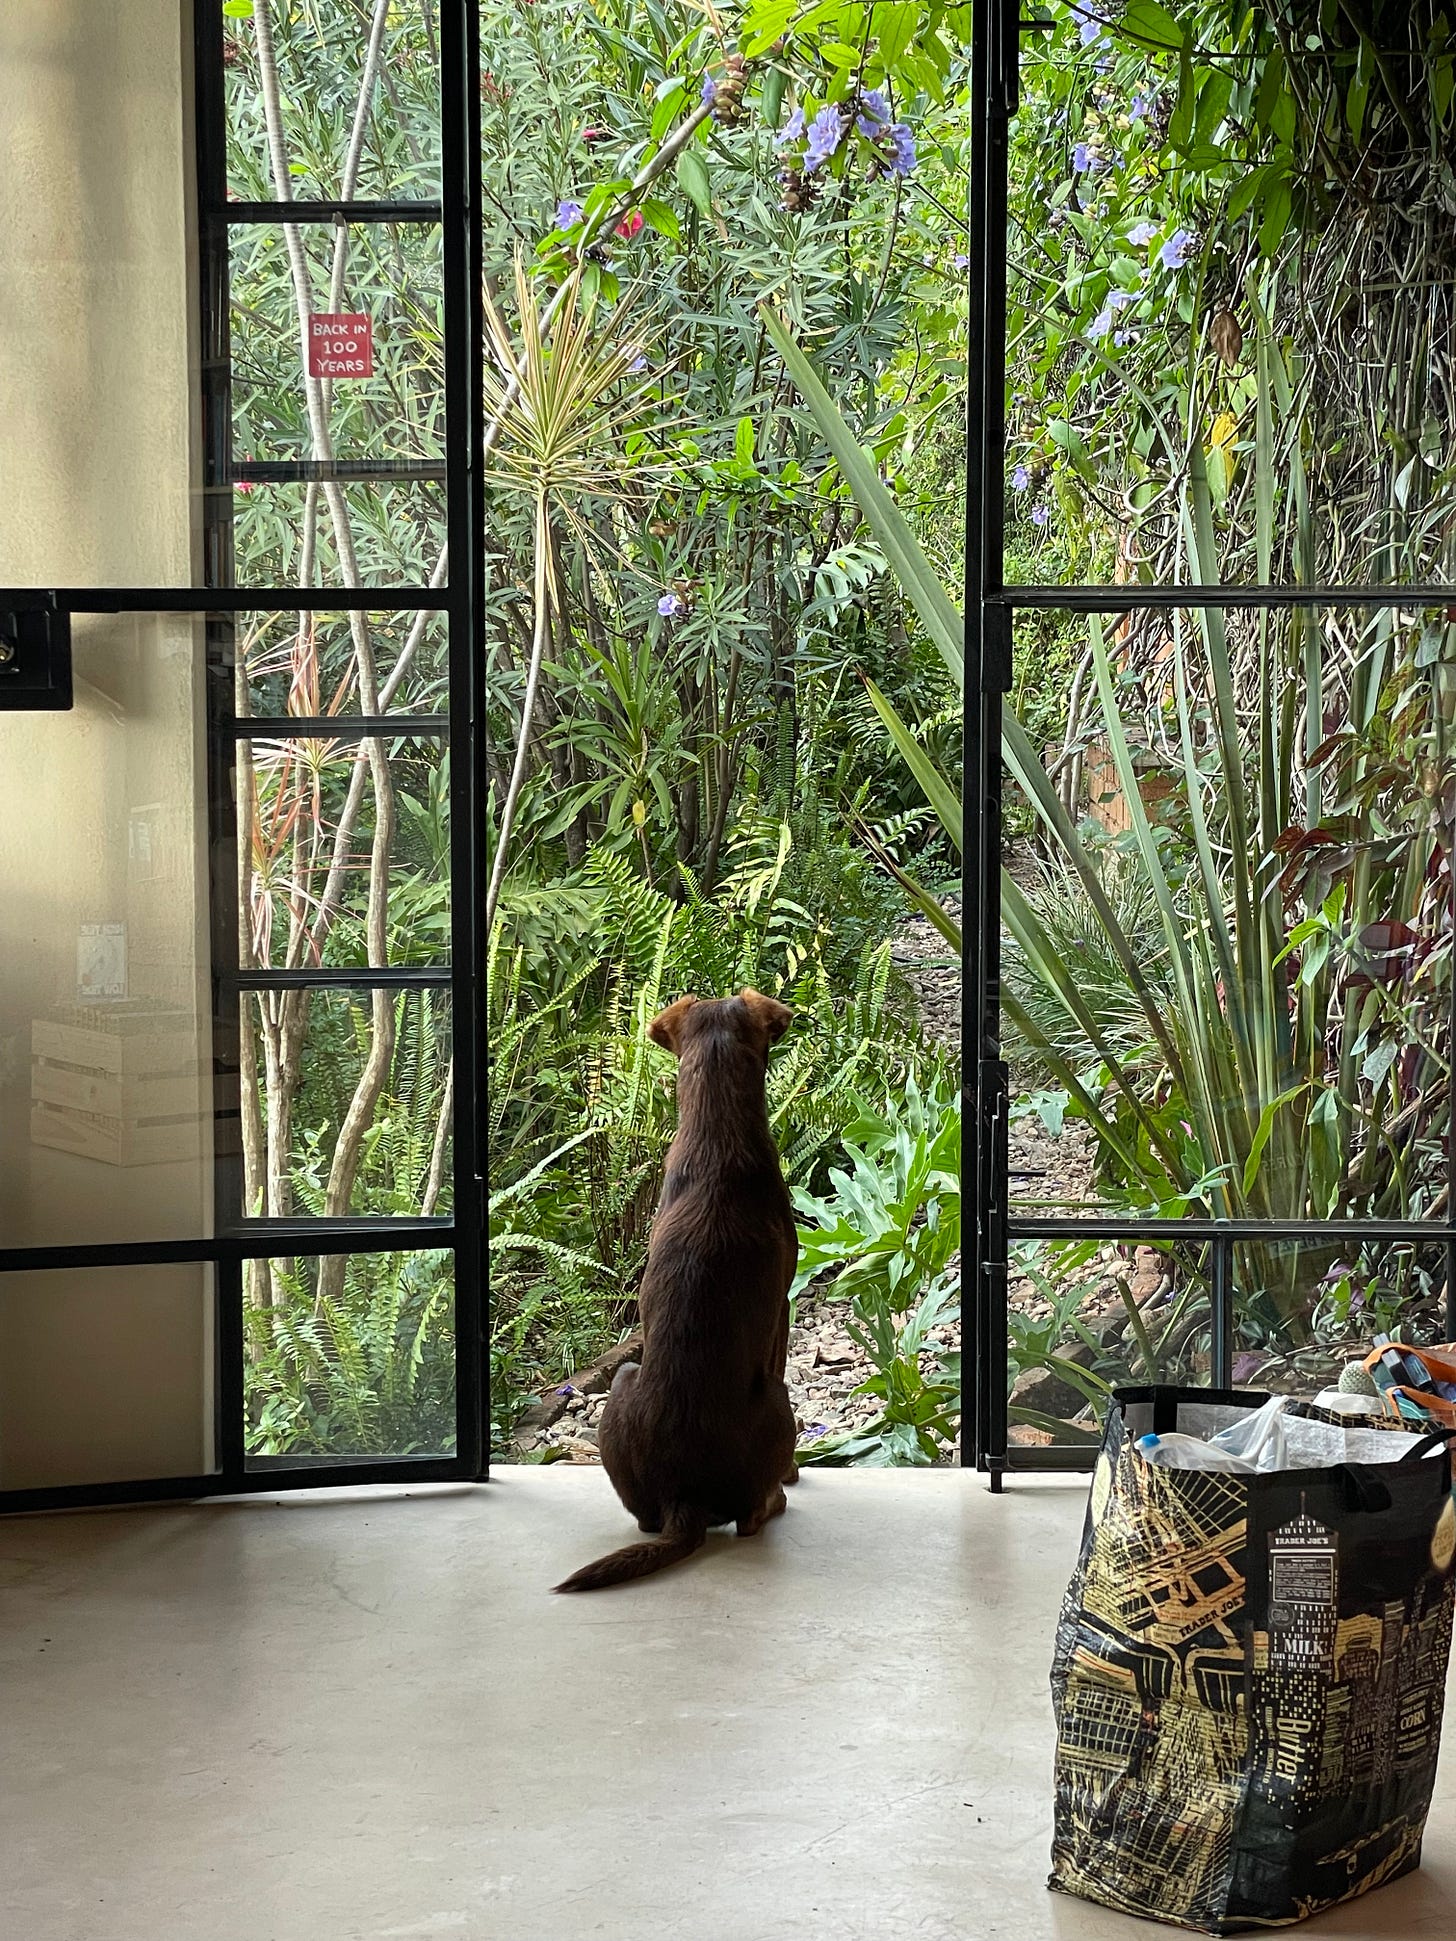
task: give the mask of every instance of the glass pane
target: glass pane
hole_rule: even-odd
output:
[[[0,1274],[0,1489],[24,1489],[209,1473],[216,1467],[212,1412],[214,1352],[211,1270],[198,1264]]]
[[[203,673],[199,623],[190,616],[78,616],[74,624],[74,710],[0,715],[0,1245],[30,1245],[179,1238],[206,1233],[211,1216],[211,1052],[209,1023],[206,787],[201,728]]]
[[[239,693],[239,712],[253,715],[342,714],[361,712],[361,645],[374,668],[376,709],[381,712],[444,713],[448,711],[448,622],[444,613],[312,613],[297,614],[251,613],[236,617],[236,649],[247,669],[246,693]]]
[[[190,196],[192,136],[183,110],[190,91],[191,48],[176,6],[97,7],[92,0],[46,0],[46,4],[0,8],[0,122],[6,141],[6,193],[0,207],[0,287],[4,292],[0,398],[0,586],[187,585],[193,579],[195,554],[192,505],[197,279]]]
[[[1123,10],[1051,0],[1051,32],[1022,33],[1021,109],[1011,125],[1007,406],[1007,582],[1164,582],[1445,583],[1456,577],[1456,530],[1448,511],[1456,469],[1456,310],[1449,228],[1418,213],[1442,205],[1455,123],[1445,54],[1446,18],[1426,8],[1380,7],[1376,29],[1350,8],[1222,9],[1176,0],[1167,7]],[[1207,523],[1185,517],[1201,501]]]
[[[424,587],[436,580],[446,541],[446,494],[442,483],[412,480],[403,482],[351,481],[331,488],[329,498],[343,509],[337,522],[321,486],[302,483],[239,485],[234,490],[235,584],[244,588],[360,585],[370,587]]]
[[[355,226],[313,224],[296,227],[291,246],[284,230],[267,226],[235,227],[230,233],[233,452],[236,460],[335,459],[444,459],[442,240],[440,228],[418,224]],[[308,316],[307,335],[300,335],[300,312]]]
[[[1235,1381],[1261,1388],[1309,1397],[1337,1383],[1347,1362],[1363,1358],[1377,1333],[1420,1347],[1447,1341],[1447,1251],[1444,1244],[1356,1242],[1333,1234],[1327,1238],[1240,1243],[1234,1246]]]
[[[433,990],[342,991],[313,989],[252,993],[242,1002],[243,1066],[242,1133],[246,1212],[254,1216],[445,1215],[453,1205],[450,1132],[452,1103],[449,993]]]
[[[454,1258],[447,1250],[250,1262],[245,1271],[246,1364],[246,1446],[252,1467],[263,1467],[263,1460],[445,1454],[455,1449]]]
[[[274,736],[239,744],[236,774],[243,870],[243,919],[247,967],[358,968],[369,962],[371,911],[378,936],[384,938],[383,961],[396,967],[447,962],[450,954],[449,758],[441,741],[414,738],[367,742]]]
[[[1298,1220],[1439,1218],[1449,1211],[1452,785],[1456,785],[1456,624],[1445,611],[1371,612],[1144,612],[1116,622],[1037,612],[1019,619],[1006,802],[1008,865],[1003,885],[1003,1034],[1013,1073],[1012,1194],[1023,1210]]]
[[[386,198],[439,196],[440,190],[440,88],[437,8],[423,3],[378,9],[359,0],[313,0],[308,6],[269,7],[270,36],[260,39],[259,17],[227,19],[224,51],[227,79],[229,191],[242,200],[272,200],[280,194],[272,172],[264,77],[276,82],[280,135],[286,151],[291,192],[296,198]],[[371,23],[379,15],[383,26],[377,44],[371,42]],[[357,165],[351,174],[348,164],[352,143],[357,143]]]
[[[1091,1445],[1099,1439],[1107,1394],[1116,1386],[1153,1381],[1196,1385],[1210,1382],[1211,1252],[1206,1246],[1077,1240],[1012,1242],[1008,1278],[1008,1440],[1012,1447]]]

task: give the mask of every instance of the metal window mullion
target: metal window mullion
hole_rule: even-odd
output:
[[[274,990],[365,991],[377,989],[406,990],[450,989],[454,977],[448,965],[426,967],[354,967],[304,969],[259,967],[245,971],[233,969],[219,975],[225,988],[234,994]]]
[[[1004,451],[1004,407],[1007,155],[1019,49],[1018,7],[1005,0],[975,0],[972,21],[972,164],[969,218],[966,661],[962,722],[964,837],[962,999],[962,1173],[975,1179],[969,1282],[962,1285],[962,1461],[990,1471],[995,1489],[1007,1451],[1007,1298],[1005,1070],[999,1052],[999,865],[1001,806],[1001,691],[1007,675],[1002,650],[1005,632],[987,597],[1004,579],[1003,507],[999,481]]]
[[[234,461],[229,468],[227,483],[280,484],[305,483],[445,483],[448,479],[448,461],[424,457],[381,457],[329,458],[298,457],[272,460],[245,459]]]
[[[204,624],[204,661],[207,696],[205,750],[209,825],[208,876],[212,1053],[213,1227],[219,1234],[240,1217],[245,1199],[241,1137],[241,1035],[239,1009],[229,998],[227,980],[240,963],[238,892],[240,864],[234,778],[234,750],[226,728],[235,711],[236,628],[232,617],[210,612]],[[235,577],[232,471],[232,395],[229,252],[226,226],[203,211],[226,197],[227,175],[223,27],[220,7],[203,4],[195,8],[194,118],[196,138],[202,407],[202,579],[205,584],[230,585]],[[214,1330],[214,1427],[216,1468],[229,1483],[241,1478],[245,1463],[243,1261],[216,1254],[212,1259]]]
[[[321,1257],[348,1253],[361,1255],[455,1249],[456,1223],[453,1215],[430,1219],[423,1216],[379,1216],[372,1221],[346,1216],[288,1221],[240,1220],[208,1236],[164,1240],[0,1247],[0,1298],[4,1291],[4,1276],[14,1273],[178,1265],[224,1265],[286,1254]]]
[[[208,1500],[222,1497],[276,1493],[306,1483],[312,1489],[459,1481],[459,1463],[454,1456],[401,1456],[356,1463],[346,1459],[291,1465],[284,1459],[262,1459],[262,1467],[247,1467],[234,1474],[217,1473],[110,1483],[24,1488],[0,1493],[0,1508],[6,1514],[65,1511],[69,1509]]]
[[[448,714],[405,714],[374,716],[234,716],[228,725],[233,740],[292,739],[364,740],[369,739],[449,739],[450,725]]]
[[[441,11],[443,274],[447,478],[446,517],[450,552],[449,699],[450,725],[452,1040],[456,1097],[452,1131],[454,1202],[458,1230],[455,1283],[456,1454],[465,1475],[483,1479],[489,1468],[488,1271],[483,1143],[485,1072],[482,1006],[484,941],[477,933],[478,883],[477,822],[483,812],[478,733],[478,596],[483,566],[483,525],[477,500],[483,444],[483,212],[481,173],[479,10],[474,0],[450,0]]]
[[[1232,1238],[1222,1235],[1212,1241],[1210,1292],[1211,1298],[1210,1360],[1210,1385],[1225,1390],[1233,1385],[1233,1360],[1236,1325]]]
[[[1077,612],[1116,613],[1150,609],[1259,609],[1307,607],[1399,609],[1413,607],[1448,606],[1456,601],[1456,585],[1421,584],[1231,585],[1057,585],[1043,583],[998,587],[987,596],[989,604],[999,609],[1051,609]]]
[[[1445,1220],[1378,1220],[1322,1221],[1317,1219],[1139,1220],[1125,1216],[1048,1218],[1018,1216],[1013,1208],[1007,1224],[1011,1239],[1046,1239],[1162,1242],[1232,1240],[1352,1241],[1379,1244],[1440,1244],[1453,1234],[1451,1224]]]
[[[408,198],[397,200],[355,200],[317,198],[282,201],[217,199],[214,194],[204,205],[207,218],[235,226],[274,226],[327,223],[361,227],[398,224],[438,226],[443,218],[443,206],[437,201]]]
[[[178,613],[206,618],[255,612],[294,614],[312,612],[449,613],[449,587],[396,587],[380,585],[346,588],[241,588],[231,585],[151,588],[47,588],[43,603],[65,614]],[[0,589],[0,607],[32,608],[38,603],[35,589]]]

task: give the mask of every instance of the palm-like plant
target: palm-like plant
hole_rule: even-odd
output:
[[[485,401],[494,432],[488,480],[531,501],[533,521],[533,628],[514,763],[500,812],[487,897],[486,928],[493,922],[507,866],[511,833],[528,765],[542,667],[547,645],[565,606],[558,531],[564,522],[586,537],[583,507],[621,494],[628,468],[619,435],[642,406],[643,389],[627,382],[640,352],[623,334],[623,308],[614,313],[612,335],[602,332],[600,310],[581,299],[581,267],[544,323],[523,259],[518,253],[514,274],[517,322],[514,330],[488,293],[484,303],[486,332]]]
[[[1130,820],[1130,852],[1159,918],[1165,973],[1155,977],[1109,894],[1097,851],[1073,819],[1015,714],[1004,715],[1003,756],[1062,866],[1076,878],[1145,1026],[1146,1053],[1133,1059],[1108,1031],[1024,888],[1003,869],[1000,909],[1022,967],[1084,1050],[1075,1062],[1045,1026],[1046,1004],[1023,1005],[1013,976],[1001,989],[1006,1014],[1090,1127],[1112,1196],[1147,1217],[1194,1210],[1216,1217],[1307,1219],[1354,1213],[1412,1217],[1442,1211],[1449,1055],[1442,1023],[1450,991],[1449,874],[1449,701],[1438,675],[1452,657],[1452,628],[1438,621],[1405,645],[1388,616],[1358,640],[1348,668],[1331,679],[1314,619],[1297,611],[1261,618],[1241,654],[1220,610],[1172,620],[1166,663],[1169,750],[1187,833],[1176,847],[1145,805],[1117,663],[1099,623],[1091,623],[1090,648],[1104,735]],[[895,505],[782,320],[765,312],[766,325],[919,618],[958,682],[964,679],[963,626]],[[1212,500],[1196,433],[1184,475],[1183,528],[1192,580],[1219,580]],[[962,841],[961,796],[882,695],[870,688],[881,718],[958,848]],[[1255,493],[1261,554],[1273,544],[1275,372],[1262,353]],[[1273,1262],[1248,1255],[1243,1268],[1288,1321],[1302,1297]],[[956,945],[960,929],[906,874],[897,872],[924,911]]]

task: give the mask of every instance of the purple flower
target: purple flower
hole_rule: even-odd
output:
[[[704,105],[711,105],[715,99],[718,90],[716,80],[710,75],[704,75],[701,90],[701,100]]]
[[[632,375],[637,375],[647,370],[648,362],[646,355],[639,351],[627,368],[627,374]]]
[[[1107,306],[1114,311],[1118,311],[1134,305],[1139,299],[1137,292],[1119,288],[1115,288],[1109,292],[1106,300]]]
[[[1085,48],[1100,38],[1102,31],[1102,22],[1086,14],[1081,8],[1074,7],[1073,12],[1080,19],[1079,31],[1079,42]]]
[[[657,604],[657,613],[664,618],[674,618],[683,611],[683,602],[680,596],[675,592],[670,591],[661,596]]]
[[[1120,348],[1134,341],[1135,333],[1127,329],[1120,329],[1113,332],[1112,337],[1113,345]]]
[[[1086,341],[1096,341],[1108,334],[1113,325],[1113,310],[1105,304],[1086,330]]]
[[[879,138],[889,121],[889,107],[883,92],[879,90],[869,90],[861,98],[861,112],[856,124],[860,133],[870,140]]]
[[[1146,117],[1152,104],[1152,97],[1139,92],[1134,94],[1128,109],[1129,118],[1134,121],[1142,120]]]
[[[1030,485],[1031,477],[1028,467],[1023,463],[1018,463],[1013,472],[1011,482],[1013,490],[1020,492],[1025,491]]]
[[[1073,173],[1093,172],[1099,165],[1098,158],[1094,156],[1086,142],[1078,142],[1074,147],[1072,161]]]
[[[1128,240],[1133,246],[1143,246],[1150,242],[1157,233],[1157,225],[1148,221],[1142,221],[1137,224],[1130,233]]]
[[[828,160],[837,150],[843,138],[847,123],[837,107],[830,105],[822,109],[808,129],[805,157],[805,172],[812,172]]]
[[[1187,230],[1180,227],[1163,245],[1159,253],[1160,262],[1165,269],[1174,270],[1182,267],[1186,262],[1193,243],[1192,235]]]
[[[1051,515],[1047,505],[1039,504],[1032,509],[1031,518],[1033,523],[1040,528],[1046,527],[1050,520]]]
[[[902,177],[908,176],[916,165],[916,151],[913,136],[907,124],[898,122],[889,131],[892,148],[890,167],[892,173]]]
[[[567,1383],[556,1388],[555,1393],[559,1396],[568,1396],[575,1393],[573,1384]]]
[[[953,268],[961,272],[969,271],[969,256],[965,253],[958,253],[952,258]]]
[[[558,203],[556,213],[556,226],[558,230],[568,230],[581,220],[583,213],[583,206],[578,202],[568,199],[563,199]]]
[[[805,117],[802,107],[796,107],[784,126],[775,137],[775,146],[782,147],[803,138],[805,131]]]

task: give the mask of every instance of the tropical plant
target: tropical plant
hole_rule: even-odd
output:
[[[1158,914],[1167,980],[1155,982],[1111,902],[1096,851],[1079,829],[1013,713],[1004,718],[1004,757],[1062,865],[1075,874],[1145,1028],[1145,1047],[1131,1068],[1112,1042],[1015,874],[1002,870],[1002,914],[1030,974],[1079,1035],[1093,1072],[1076,1069],[1010,989],[1002,990],[1006,1014],[1097,1140],[1106,1196],[1142,1214],[1306,1218],[1355,1212],[1415,1218],[1444,1206],[1443,1146],[1449,1072],[1442,1020],[1449,1001],[1449,940],[1440,918],[1450,847],[1446,810],[1411,777],[1449,773],[1444,624],[1424,618],[1414,633],[1386,613],[1355,637],[1355,652],[1332,658],[1315,616],[1261,614],[1241,641],[1221,611],[1204,608],[1191,621],[1172,615],[1157,703],[1186,837],[1176,846],[1148,814],[1131,742],[1139,722],[1124,697],[1123,673],[1098,623],[1089,628],[1100,721],[1130,820],[1129,853]],[[900,582],[952,671],[964,678],[961,623],[888,493],[782,321],[768,314],[766,324]],[[1213,498],[1197,437],[1184,464],[1183,529],[1194,583],[1218,580]],[[961,798],[883,696],[875,696],[882,718],[948,832],[960,842]],[[1275,353],[1262,344],[1256,505],[1264,558],[1272,544]],[[1269,1300],[1279,1325],[1303,1329],[1306,1285],[1279,1279],[1279,1257],[1247,1247],[1240,1266],[1243,1283]],[[959,933],[936,901],[900,872],[919,905],[954,940]],[[1310,895],[1313,858],[1324,873],[1322,902]]]
[[[870,1428],[804,1445],[803,1460],[814,1462],[930,1462],[942,1457],[954,1437],[959,1408],[959,1356],[931,1345],[930,1336],[955,1312],[960,1286],[960,1093],[947,1074],[924,1094],[912,1076],[901,1094],[877,1107],[864,1106],[842,1136],[848,1167],[830,1167],[829,1190],[823,1197],[801,1188],[793,1196],[800,1215],[798,1271],[790,1295],[795,1302],[811,1284],[822,1298],[851,1304],[845,1328],[870,1358],[873,1372],[856,1390],[880,1402],[881,1412]]]

